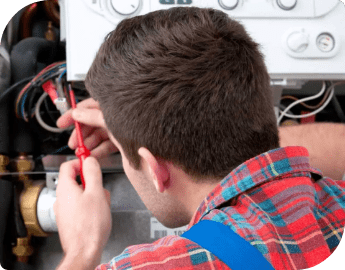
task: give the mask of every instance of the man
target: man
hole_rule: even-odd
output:
[[[321,172],[312,168],[308,162],[308,151],[302,147],[279,148],[279,137],[274,114],[268,74],[257,44],[249,37],[242,26],[219,11],[195,8],[173,8],[122,21],[105,39],[87,75],[86,86],[92,97],[78,105],[78,109],[61,117],[57,123],[61,128],[71,125],[74,119],[84,123],[85,144],[91,149],[93,157],[100,157],[119,150],[122,156],[125,173],[147,207],[160,222],[169,227],[176,227],[188,224],[190,228],[202,220],[212,220],[224,224],[257,249],[275,269],[302,269],[314,266],[328,257],[340,242],[345,222],[345,182],[323,178]],[[78,162],[72,161],[61,165],[55,210],[61,243],[65,256],[58,269],[93,269],[99,264],[102,251],[108,239],[111,228],[110,197],[102,186],[102,175],[96,159],[89,157],[83,165],[86,187],[84,191],[75,181],[79,168]],[[168,236],[152,244],[129,247],[120,255],[97,269],[231,269],[226,264],[208,250],[188,239],[178,236]],[[72,133],[69,144],[73,150],[77,147],[76,134]]]

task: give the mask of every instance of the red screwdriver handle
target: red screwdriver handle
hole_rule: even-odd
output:
[[[83,174],[83,163],[88,156],[90,156],[90,152],[85,146],[81,146],[76,149],[76,156],[79,158],[80,162],[80,175],[83,188],[84,190],[85,188],[85,182]]]
[[[90,152],[86,147],[84,144],[80,125],[78,121],[75,121],[75,127],[77,135],[78,147],[76,150],[76,156],[79,158],[80,162],[80,175],[83,188],[84,190],[85,188],[85,182],[83,174],[83,163],[88,156],[90,156]],[[71,101],[72,108],[74,109],[76,108],[76,104],[74,92],[69,84],[69,89]]]

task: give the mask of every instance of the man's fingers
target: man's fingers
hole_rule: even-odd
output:
[[[111,206],[111,195],[109,191],[105,189],[104,190],[105,196],[109,206]]]
[[[84,101],[78,103],[77,106],[77,108],[90,108],[90,109],[94,108],[98,109],[100,108],[99,103],[92,98],[90,98],[83,100]]]
[[[73,119],[79,122],[90,126],[104,128],[106,127],[103,116],[102,112],[98,109],[77,109],[79,108],[72,110],[72,115]]]
[[[93,157],[89,157],[84,160],[83,165],[83,172],[85,183],[85,191],[88,192],[97,193],[100,191],[104,192],[103,191],[102,173],[101,170],[100,166],[96,159]]]
[[[78,145],[77,134],[75,129],[74,129],[69,139],[68,144],[69,148],[74,149],[76,149]],[[81,124],[81,126],[82,134],[83,138],[87,138],[94,130],[95,128],[90,126],[84,125]]]
[[[72,109],[70,109],[58,119],[56,125],[60,128],[65,128],[70,126],[74,124],[74,120],[72,117]],[[78,102],[77,107],[79,109],[100,109],[98,102],[91,98],[89,98],[79,103]]]
[[[84,143],[86,147],[90,150],[94,149],[95,148],[104,141],[106,141],[108,138],[107,132],[103,129],[95,129],[90,135],[84,139]]]
[[[76,180],[77,175],[79,174],[80,168],[79,160],[73,160],[64,163],[60,166],[59,177],[56,193],[57,193],[57,196],[61,196],[64,192],[64,190],[79,189],[81,192],[81,190]]]
[[[71,114],[72,114],[72,110],[69,110],[61,116],[60,117],[57,121],[56,123],[57,127],[62,128],[66,128],[72,125],[74,125],[74,121]]]
[[[117,147],[109,140],[107,140],[102,143],[90,152],[93,157],[100,158],[107,156],[110,154],[118,151]]]

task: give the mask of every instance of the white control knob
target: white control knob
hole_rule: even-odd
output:
[[[277,3],[280,8],[285,10],[289,10],[293,9],[296,5],[297,4],[297,0],[277,0]]]
[[[116,12],[122,15],[130,15],[134,13],[139,8],[140,4],[140,0],[110,0],[113,8]]]
[[[293,52],[300,53],[306,50],[309,44],[309,36],[303,31],[297,31],[292,33],[288,36],[287,41],[288,48],[292,50]]]
[[[218,1],[221,7],[227,10],[231,10],[236,8],[239,2],[239,0],[220,0]]]

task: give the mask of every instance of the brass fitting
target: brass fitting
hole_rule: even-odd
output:
[[[45,186],[45,181],[32,181],[27,173],[33,170],[35,165],[32,157],[24,154],[20,154],[17,158],[11,161],[11,165],[12,169],[19,173],[18,180],[23,182],[25,187],[21,190],[20,201],[20,208],[23,219],[28,232],[28,236],[24,238],[17,238],[17,246],[13,248],[12,252],[16,255],[19,262],[27,262],[29,257],[33,254],[34,250],[30,244],[31,236],[36,236],[45,237],[49,235],[43,231],[39,224],[37,216],[37,203],[40,193]]]
[[[6,169],[6,167],[9,163],[9,158],[7,156],[1,155],[0,156],[0,173],[4,173],[9,172]]]
[[[40,193],[45,186],[45,181],[31,181],[31,184],[29,185],[22,191],[20,199],[20,207],[24,222],[28,230],[28,233],[34,236],[45,237],[50,235],[45,233],[40,226],[38,221],[37,214],[37,203]]]
[[[12,166],[15,171],[20,172],[28,172],[33,170],[34,168],[34,162],[31,156],[22,155],[12,160]]]
[[[19,180],[23,182],[25,187],[29,185],[30,183],[30,179],[28,175],[26,174],[25,173],[33,170],[35,166],[34,162],[31,156],[28,156],[24,154],[21,154],[21,155],[11,161],[11,168],[15,171],[19,173],[18,177],[18,181]]]
[[[18,256],[17,257],[17,261],[21,262],[26,263],[28,262],[28,258],[33,254],[34,250],[32,246],[30,244],[31,236],[29,235],[28,237],[22,238],[17,238],[17,246],[13,247],[12,251],[14,255]]]

